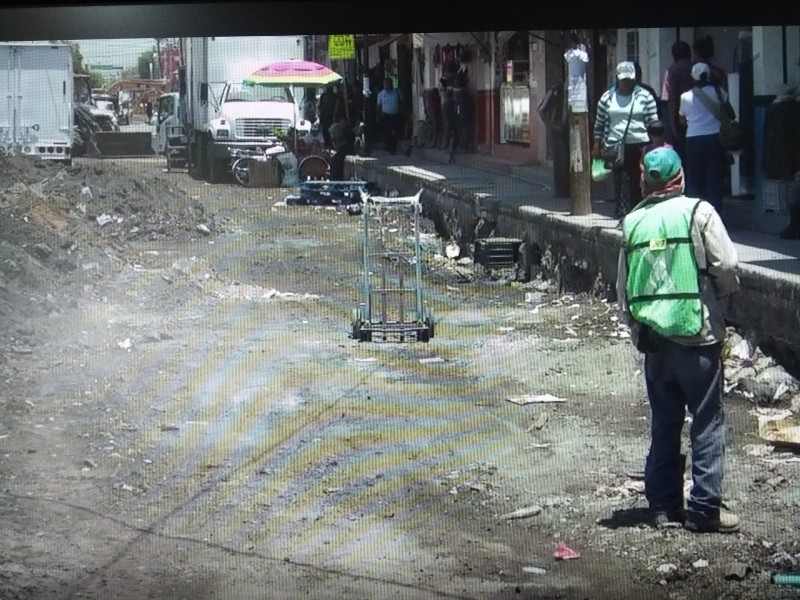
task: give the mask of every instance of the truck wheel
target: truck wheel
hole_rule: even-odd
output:
[[[210,174],[208,179],[210,183],[219,183],[223,181],[226,175],[224,162],[222,160],[211,157],[209,152],[208,162],[209,168],[208,173]]]

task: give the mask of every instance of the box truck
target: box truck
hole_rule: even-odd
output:
[[[169,111],[162,113],[160,106],[154,141],[155,150],[163,152],[166,133],[175,122],[183,125],[188,146],[188,168],[191,176],[213,182],[220,181],[229,171],[233,149],[252,149],[268,145],[274,141],[276,134],[285,135],[290,128],[303,129],[311,125],[302,121],[291,89],[246,85],[242,81],[260,68],[272,62],[305,58],[305,40],[304,36],[272,36],[268,37],[227,37],[181,38],[179,42],[181,61],[179,72],[179,97],[162,99]]]
[[[32,42],[2,42],[0,46],[0,132],[0,155],[28,155],[70,164],[74,122],[73,105],[73,70],[72,53],[69,45]]]

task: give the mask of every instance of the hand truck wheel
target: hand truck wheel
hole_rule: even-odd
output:
[[[243,157],[236,160],[233,164],[231,170],[237,182],[241,185],[246,187],[249,182],[249,172],[255,160],[251,157]]]

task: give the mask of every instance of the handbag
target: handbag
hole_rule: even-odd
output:
[[[715,91],[719,102],[718,106],[713,105],[709,99],[703,94],[699,93],[695,90],[694,94],[720,123],[720,130],[719,134],[722,147],[727,151],[737,151],[744,148],[746,138],[744,129],[738,121],[731,114],[733,110],[728,102],[723,100],[719,86],[714,86]]]
[[[634,89],[631,99],[631,106],[628,119],[624,133],[620,141],[612,143],[603,142],[602,157],[612,170],[617,172],[623,170],[624,166],[624,159],[625,139],[631,123],[636,93]]]

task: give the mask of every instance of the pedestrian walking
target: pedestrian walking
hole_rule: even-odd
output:
[[[384,83],[384,89],[378,94],[377,103],[379,120],[386,148],[391,154],[395,154],[401,125],[402,107],[401,99],[399,91],[395,89],[390,78],[385,78]]]
[[[708,201],[717,211],[721,211],[726,165],[726,153],[720,140],[721,112],[725,110],[731,119],[736,117],[729,103],[727,92],[711,82],[711,71],[708,64],[698,63],[691,68],[691,74],[695,84],[691,90],[681,95],[679,117],[686,128],[686,180],[687,194],[692,197],[697,197]]]
[[[666,102],[667,112],[668,138],[685,165],[686,160],[685,149],[685,139],[686,131],[679,119],[680,99],[682,94],[692,89],[694,82],[691,75],[692,61],[692,51],[688,43],[684,41],[676,41],[672,47],[673,64],[669,66],[665,74],[662,90],[662,101]]]
[[[622,216],[641,200],[641,178],[640,163],[642,147],[648,143],[647,125],[657,119],[657,109],[655,97],[635,82],[636,74],[634,63],[625,61],[618,64],[616,71],[617,83],[603,94],[598,102],[594,130],[593,158],[603,158],[614,172],[615,199],[618,216]]]
[[[707,202],[684,195],[683,169],[676,151],[659,147],[644,156],[643,200],[622,220],[623,243],[618,262],[617,292],[622,312],[629,323],[634,344],[645,356],[645,378],[651,413],[651,441],[645,467],[645,493],[655,527],[684,526],[691,531],[731,533],[739,530],[739,516],[723,509],[722,487],[725,446],[721,351],[726,334],[722,300],[739,287],[737,252],[716,210]],[[687,409],[693,418],[690,428],[693,485],[684,509],[683,478],[685,459],[681,454],[681,434]]]

